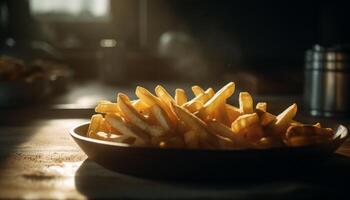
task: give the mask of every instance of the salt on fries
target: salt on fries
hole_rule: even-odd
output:
[[[297,104],[292,104],[277,116],[270,113],[266,102],[259,102],[254,106],[253,97],[247,92],[241,92],[238,99],[239,107],[228,104],[228,99],[234,94],[235,84],[232,81],[216,92],[212,88],[204,89],[196,85],[191,88],[195,96],[190,100],[183,89],[176,89],[174,97],[163,87],[159,85],[155,88],[155,94],[142,87],[137,87],[135,92],[138,99],[132,101],[123,93],[117,93],[117,102],[100,101],[94,110],[98,113],[92,116],[87,135],[92,138],[129,144],[136,146],[148,146],[166,148],[187,148],[194,149],[198,148],[213,149],[241,149],[252,148],[263,149],[275,147],[288,146],[294,147],[331,141],[333,134],[333,130],[329,128],[323,128],[319,122],[314,125],[306,125],[293,120],[297,111]]]

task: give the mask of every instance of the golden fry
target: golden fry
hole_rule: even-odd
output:
[[[170,103],[175,103],[175,101],[172,97],[166,90],[166,89],[159,85],[155,88],[155,92],[158,97],[165,103],[170,106],[172,104]]]
[[[210,95],[212,89],[210,87],[208,90],[198,95],[190,101],[189,101],[183,105],[186,107],[190,107],[194,106],[191,104],[194,104],[199,103],[204,105],[211,97],[211,93]]]
[[[225,105],[226,107],[226,111],[228,119],[229,125],[231,125],[233,121],[234,121],[241,115],[240,112],[239,108],[237,108],[231,105],[227,104]]]
[[[110,133],[112,128],[108,122],[107,122],[105,118],[100,121],[99,131],[103,132]],[[115,115],[117,115],[116,113]]]
[[[255,112],[251,114],[246,114],[239,117],[232,123],[231,128],[234,133],[239,135],[241,137],[246,138],[250,141],[255,142],[262,138],[264,134],[260,125],[258,116]]]
[[[182,106],[192,113],[198,112],[203,106],[203,104],[199,102],[195,101],[192,102],[187,104],[187,103]]]
[[[144,103],[139,99],[137,100],[132,102],[132,105],[140,114],[145,115],[149,115],[150,111],[150,106],[149,106]]]
[[[179,118],[186,126],[192,130],[197,130],[206,132],[205,126],[206,126],[204,122],[200,119],[188,111],[181,107],[176,105],[173,105],[175,113],[176,113]]]
[[[216,109],[216,108],[220,107],[220,104],[226,104],[226,100],[234,93],[235,88],[235,84],[232,82],[230,82],[222,88],[208,101],[205,104],[201,110],[199,114],[199,115],[202,119],[207,120],[212,119],[212,115],[213,115]]]
[[[147,143],[146,141],[139,133],[135,132],[128,127],[122,118],[116,115],[111,114],[107,114],[105,118],[108,123],[121,134],[129,137],[133,137],[136,139],[135,144],[138,145],[143,145]]]
[[[148,133],[153,136],[159,136],[164,134],[165,133],[164,129],[158,126],[152,126],[148,124],[146,118],[137,111],[131,104],[129,100],[125,94],[119,93],[118,96],[118,103],[119,107],[122,112],[124,117],[129,121],[142,130]]]
[[[189,128],[189,129],[199,133],[199,140],[201,145],[213,146],[217,145],[217,140],[214,139],[211,134],[207,131],[206,126],[206,125],[202,120],[185,109],[179,106],[175,105],[173,105],[174,110],[177,115],[181,121],[185,124],[185,126]]]
[[[156,105],[161,106],[162,104],[161,100],[146,89],[142,87],[138,86],[136,89],[135,93],[138,98],[144,103],[149,106],[153,106],[154,104],[158,104]]]
[[[276,117],[276,121],[273,125],[272,123],[272,129],[275,134],[281,134],[285,132],[292,121],[292,120],[296,114],[297,110],[297,105],[295,104],[293,104],[286,109],[280,114]]]
[[[173,127],[175,127],[177,122],[177,118],[170,106],[171,105],[166,105],[166,103],[162,102],[159,98],[155,96],[150,92],[146,89],[142,87],[138,86],[136,89],[136,96],[143,102],[149,106],[157,105],[165,111],[171,120],[172,126]]]
[[[187,102],[187,96],[184,90],[182,89],[176,89],[175,92],[175,101],[177,105],[181,106]]]
[[[193,92],[195,95],[195,96],[199,96],[200,94],[204,94],[205,91],[200,87],[196,85],[191,88]]]
[[[276,116],[271,114],[272,113],[269,113],[265,111],[258,109],[256,111],[257,115],[258,114],[260,121],[261,126],[267,126],[272,123],[276,121]]]
[[[165,112],[156,104],[151,107],[151,114],[153,115],[157,122],[157,124],[161,126],[165,131],[169,131],[171,128],[171,121]]]
[[[207,95],[208,93],[209,99],[213,97],[215,94],[215,90],[214,92],[213,88],[208,88],[205,92]]]
[[[120,113],[119,107],[118,107],[117,103],[113,103],[106,101],[101,101],[95,108],[95,112],[100,113]]]
[[[250,146],[248,142],[242,137],[237,134],[236,134],[228,127],[218,122],[214,121],[210,122],[208,122],[208,126],[211,131],[223,137],[228,138],[232,140],[232,144],[234,148],[246,148]]]
[[[87,134],[90,138],[95,132],[96,134],[99,130],[100,125],[102,120],[103,120],[103,116],[100,114],[96,114],[92,116],[91,119]]]
[[[242,114],[249,114],[253,113],[253,100],[251,96],[248,92],[240,92],[239,97],[239,102],[240,110]]]
[[[259,123],[259,119],[257,114],[255,113],[251,113],[253,114],[247,114],[239,116],[236,120],[232,123],[231,128],[234,133],[238,133],[242,130],[254,124],[255,124]]]
[[[321,128],[319,124],[313,125],[298,125],[294,124],[294,125],[289,126],[284,137],[288,139],[289,138],[295,137],[298,136],[309,136],[316,135],[324,137],[330,139],[333,135],[333,130],[329,128]]]
[[[256,105],[256,109],[259,110],[263,111],[264,112],[268,111],[267,110],[267,103],[265,102],[258,102]]]

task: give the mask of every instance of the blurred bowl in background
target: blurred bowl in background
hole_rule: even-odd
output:
[[[5,107],[18,106],[26,104],[35,102],[43,98],[49,94],[50,93],[49,80],[45,79],[38,79],[31,82],[23,81],[0,81],[0,107]]]

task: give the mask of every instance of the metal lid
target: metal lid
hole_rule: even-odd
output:
[[[350,69],[350,46],[344,45],[337,45],[329,47],[325,47],[320,45],[316,45],[311,49],[306,51],[306,69],[313,69],[334,70],[346,70]]]

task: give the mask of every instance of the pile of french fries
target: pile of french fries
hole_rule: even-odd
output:
[[[297,111],[297,104],[292,104],[277,116],[267,112],[267,102],[259,102],[254,106],[253,99],[248,92],[240,92],[239,97],[239,107],[228,104],[228,100],[233,94],[235,90],[235,84],[231,82],[216,92],[211,88],[205,90],[198,86],[191,87],[195,97],[190,100],[183,89],[176,89],[174,97],[170,95],[166,89],[159,85],[155,89],[155,94],[142,87],[137,87],[135,92],[138,99],[130,100],[128,96],[122,93],[117,93],[117,102],[100,101],[95,109],[98,114],[93,115],[88,129],[87,136],[92,138],[138,146],[147,146],[165,148],[186,148],[195,149],[199,148],[210,149],[242,149],[253,148],[262,149],[285,146],[290,146],[294,147],[326,142],[330,141],[333,136],[333,130],[329,128],[322,128],[320,124],[306,125],[293,120]]]

